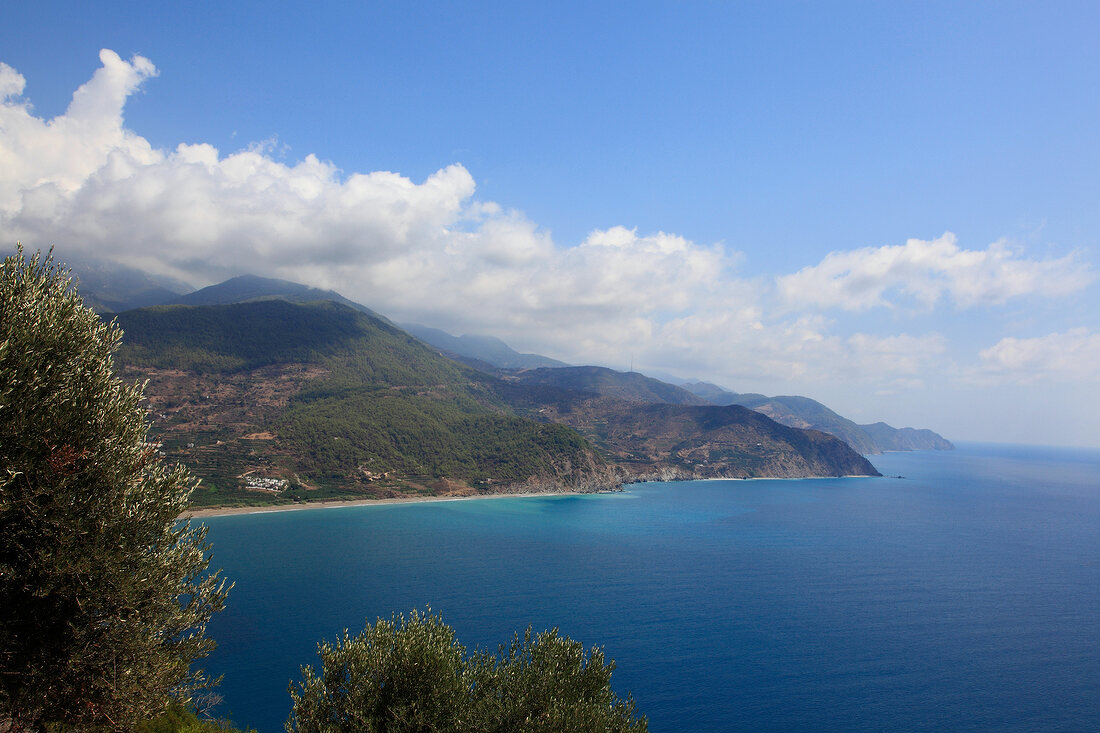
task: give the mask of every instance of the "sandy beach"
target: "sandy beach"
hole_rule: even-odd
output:
[[[579,492],[560,491],[562,492],[523,492],[468,496],[396,497],[392,498],[320,501],[307,503],[280,505],[198,508],[189,509],[180,514],[179,519],[234,515],[339,508],[353,506],[435,502],[448,502],[510,498],[526,498],[571,495]]]

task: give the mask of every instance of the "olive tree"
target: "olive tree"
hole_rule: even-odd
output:
[[[27,257],[19,245],[16,254],[5,258],[0,276],[0,609],[0,730],[41,730],[48,722],[83,730],[133,730],[137,721],[163,712],[171,699],[183,701],[211,681],[190,665],[214,647],[204,630],[212,614],[221,609],[229,588],[218,573],[209,573],[205,529],[177,519],[196,483],[183,467],[167,467],[149,441],[141,384],[126,384],[112,373],[112,358],[122,332],[83,306],[66,271],[50,255]]]
[[[605,659],[602,649],[595,647],[586,652],[581,643],[560,635],[556,628],[535,635],[529,626],[522,637],[516,635],[509,646],[501,648],[496,657],[485,653],[475,654],[474,688],[479,730],[500,733],[519,730],[528,733],[555,733],[597,731],[612,733],[647,730],[646,718],[636,718],[634,701],[630,696],[622,700],[613,692],[610,682],[615,663]]]
[[[288,730],[314,733],[400,731],[470,731],[468,716],[470,711],[465,666],[466,652],[451,628],[443,624],[439,616],[413,611],[408,619],[396,615],[389,620],[381,619],[353,638],[346,629],[336,643],[322,642],[317,649],[322,663],[319,673],[309,666],[302,667],[303,678],[297,690],[292,684],[290,691],[293,704]]]
[[[635,716],[633,699],[620,700],[611,689],[610,678],[614,667],[597,647],[586,652],[580,643],[559,635],[556,629],[535,635],[529,630],[495,655],[478,650],[468,655],[450,627],[431,611],[379,620],[354,638],[346,630],[337,642],[319,644],[320,671],[308,666],[302,667],[302,681],[290,687],[293,708],[285,729],[291,733],[412,733],[421,731],[487,733],[613,733],[648,730],[645,718]]]

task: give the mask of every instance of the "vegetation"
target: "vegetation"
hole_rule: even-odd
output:
[[[203,477],[206,487],[192,498],[196,506],[301,502],[320,499],[496,491],[509,486],[589,490],[616,487],[623,478],[729,477],[875,474],[873,467],[851,450],[822,436],[791,430],[746,410],[709,405],[707,397],[643,376],[593,366],[481,372],[451,360],[382,319],[333,301],[300,303],[270,298],[226,305],[158,307],[118,315],[129,336],[119,355],[135,377],[151,379],[149,391],[165,450]],[[263,281],[260,289],[229,280],[219,296],[273,294],[294,284]],[[279,490],[265,490],[261,480],[285,482]],[[313,297],[296,291],[286,297]]]
[[[564,367],[539,368],[513,374],[513,379],[527,386],[546,386],[562,388],[570,392],[609,397],[628,402],[654,403],[688,405],[706,405],[711,403],[685,389],[633,372],[619,372],[603,367],[590,366]]]
[[[172,701],[165,713],[155,718],[139,723],[136,729],[136,733],[242,733],[241,729],[226,721],[201,719],[195,712],[177,701]],[[255,733],[253,729],[248,729],[247,733]]]
[[[460,395],[447,399],[407,392],[378,389],[320,399],[298,399],[276,424],[283,445],[299,456],[300,469],[317,480],[337,481],[362,469],[371,473],[455,478],[474,483],[494,482],[499,483],[520,482],[532,475],[554,475],[556,460],[582,466],[588,446],[578,434],[563,426],[542,424],[508,415],[492,413]]]
[[[414,492],[493,490],[534,480],[565,487],[614,485],[607,465],[587,441],[570,428],[518,416],[492,384],[493,378],[447,359],[385,321],[333,302],[298,304],[277,300],[200,307],[170,306],[118,314],[128,336],[119,354],[132,375],[151,379],[149,390],[166,451],[201,475],[209,487],[193,495],[196,505],[298,501],[334,497],[386,496]],[[281,492],[249,491],[241,486],[245,475],[286,479],[289,485]]]
[[[224,305],[188,306],[161,306],[122,313],[115,316],[127,335],[119,354],[122,363],[193,371],[226,373],[286,362],[314,363],[339,368],[325,386],[330,390],[359,386],[363,383],[413,385],[430,385],[457,379],[465,379],[462,367],[435,354],[412,337],[384,321],[331,301],[297,304],[276,298]]]
[[[197,483],[184,467],[168,467],[148,435],[142,387],[115,377],[112,360],[123,333],[116,323],[105,324],[75,295],[70,278],[48,257],[25,257],[21,247],[0,271],[0,609],[0,729],[6,732],[136,731],[140,733],[241,733],[229,722],[200,720],[193,708],[196,693],[213,683],[191,664],[212,649],[205,625],[223,605],[230,586],[210,571],[205,530],[177,520]],[[348,346],[362,337],[360,315],[329,319],[311,332],[312,311],[294,311],[287,327],[312,334],[289,345],[273,343],[267,333],[210,328],[224,319],[178,321],[184,337],[174,342],[135,339],[133,354],[196,371],[238,372],[263,368],[272,357],[321,364],[325,377],[295,394],[281,424],[288,443],[313,441],[314,470],[363,471],[363,461],[399,466],[401,470],[521,478],[530,471],[549,476],[592,458],[580,435],[563,426],[541,424],[492,409],[492,396],[475,381],[433,381],[460,367],[441,362],[422,370],[402,356],[401,337],[373,344],[382,359],[349,358]],[[554,631],[517,637],[497,654],[467,651],[431,610],[370,625],[360,636],[320,645],[321,671],[304,666],[302,683],[291,689],[290,731],[646,731],[631,699],[618,699],[609,683],[615,663]],[[336,436],[360,446],[359,454],[328,446]],[[395,389],[381,386],[402,373],[411,384]],[[175,319],[180,309],[165,309],[158,312]]]
[[[269,300],[252,303],[198,307],[182,306],[163,306],[126,312],[117,317],[128,335],[120,355],[124,361],[203,372],[230,372],[288,361],[313,361],[339,348],[358,335],[356,328],[356,314],[349,309],[328,305],[315,309],[300,308],[281,300]]]
[[[429,610],[380,620],[353,638],[346,632],[338,642],[319,644],[320,672],[308,666],[302,668],[303,681],[290,687],[293,707],[285,728],[290,732],[310,733],[446,731],[481,733],[546,733],[646,731],[646,718],[635,715],[633,699],[619,699],[609,686],[614,663],[605,659],[600,648],[588,650],[554,630],[535,635],[530,630],[494,655],[479,651],[469,654],[456,638],[453,630]]]
[[[121,336],[118,326],[104,324],[72,291],[70,278],[48,257],[26,257],[21,249],[4,260],[0,279],[0,609],[0,727],[10,731],[39,730],[48,722],[78,730],[134,730],[138,722],[164,713],[171,699],[184,701],[211,681],[190,665],[214,646],[204,633],[207,620],[221,608],[229,588],[217,573],[209,573],[205,529],[177,522],[195,482],[183,467],[167,468],[147,440],[141,385],[126,385],[112,373],[112,357]]]

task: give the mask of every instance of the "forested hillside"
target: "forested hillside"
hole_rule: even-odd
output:
[[[185,462],[207,482],[195,497],[199,503],[286,501],[336,496],[381,496],[553,488],[583,490],[615,487],[617,481],[611,467],[580,435],[566,427],[520,418],[486,383],[486,376],[440,356],[414,338],[386,322],[336,303],[295,304],[278,299],[211,306],[165,306],[118,314],[125,336],[118,358],[125,376],[151,380],[147,391],[156,433],[169,457]]]
[[[841,440],[824,432],[787,427],[760,413],[738,405],[723,406],[661,402],[642,376],[603,370],[594,381],[577,372],[563,375],[565,384],[576,383],[578,376],[590,388],[582,391],[559,386],[549,373],[525,383],[522,375],[500,382],[501,395],[519,410],[531,416],[572,426],[585,436],[618,465],[626,476],[641,479],[787,477],[858,475],[879,475],[870,463]],[[623,380],[617,385],[615,374]],[[678,397],[680,390],[669,395]]]
[[[447,358],[385,320],[335,302],[295,303],[275,297],[239,303],[199,306],[160,306],[118,314],[125,336],[118,360],[126,377],[150,380],[146,393],[160,447],[170,459],[185,462],[205,483],[195,495],[196,504],[249,504],[347,497],[458,495],[527,490],[599,490],[617,487],[621,482],[656,477],[726,476],[731,477],[875,474],[873,467],[832,436],[789,429],[747,409],[706,406],[704,399],[656,379],[594,367],[542,368],[493,376]]]

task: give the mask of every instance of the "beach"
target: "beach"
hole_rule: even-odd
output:
[[[483,495],[455,495],[403,497],[321,501],[281,505],[196,508],[190,508],[179,514],[179,519],[200,518],[206,517],[251,514],[337,508],[355,506],[435,502],[449,502],[509,498],[526,498],[570,495],[582,492],[557,491],[555,492],[531,492],[499,493]]]

